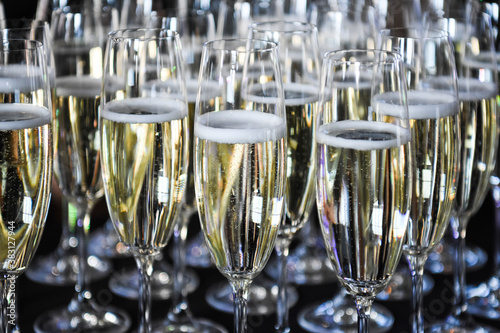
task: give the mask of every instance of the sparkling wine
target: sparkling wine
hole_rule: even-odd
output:
[[[235,277],[251,279],[261,271],[273,250],[284,208],[286,139],[286,125],[283,118],[263,112],[238,110],[213,112],[202,115],[195,122],[196,155],[195,180],[199,214],[203,231],[215,263],[220,272],[228,278]]]
[[[183,198],[187,175],[188,140],[187,133],[187,112],[185,103],[162,98],[131,98],[122,100],[111,101],[104,106],[101,117],[102,151],[102,166],[106,199],[112,220],[121,240],[130,247],[132,251],[141,254],[156,254],[165,246],[175,226],[176,216]]]

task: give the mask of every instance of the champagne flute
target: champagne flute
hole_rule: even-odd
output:
[[[34,327],[36,332],[122,332],[127,331],[131,323],[128,314],[114,307],[101,305],[93,298],[88,279],[87,241],[92,208],[103,195],[100,162],[100,153],[98,123],[102,76],[103,49],[105,40],[104,27],[101,23],[101,8],[81,7],[77,6],[54,11],[52,18],[52,33],[54,52],[56,61],[55,102],[55,131],[54,142],[55,152],[54,173],[59,187],[65,199],[75,207],[77,212],[76,224],[70,226],[77,239],[78,272],[74,296],[67,306],[45,312],[35,320]]]
[[[314,203],[315,158],[314,121],[318,103],[319,61],[320,56],[317,38],[317,30],[314,25],[295,21],[271,21],[252,24],[249,29],[249,37],[276,42],[279,46],[279,52],[287,118],[287,177],[285,201],[286,205],[286,216],[281,225],[276,246],[279,263],[278,276],[277,330],[284,332],[289,331],[287,291],[287,263],[290,244],[295,233],[300,230],[309,217]]]
[[[75,254],[75,248],[71,246],[68,224],[68,205],[65,199],[61,206],[63,207],[62,234],[61,239],[56,250],[46,256],[37,258],[30,266],[30,268],[26,273],[26,277],[35,282],[50,285],[73,285],[76,280],[78,265],[77,257]],[[43,42],[48,70],[51,93],[53,98],[55,97],[55,63],[52,45],[52,39],[50,35],[50,28],[48,22],[26,19],[7,19],[0,22],[2,28],[1,32],[4,38],[24,38],[36,40]],[[111,268],[111,264],[108,260],[103,260],[97,257],[93,257],[89,262],[89,275],[92,280],[104,277],[109,274]],[[53,186],[57,186],[54,181]]]
[[[431,326],[429,332],[497,332],[493,328],[475,322],[467,311],[465,251],[466,232],[469,220],[480,208],[490,187],[490,178],[494,169],[497,154],[498,136],[498,106],[497,102],[498,88],[498,76],[490,17],[479,9],[479,2],[470,2],[464,10],[447,12],[443,20],[444,26],[449,33],[454,44],[455,56],[458,78],[458,95],[459,99],[462,143],[460,161],[460,171],[458,176],[457,197],[453,209],[452,225],[454,240],[454,250],[456,251],[454,280],[455,296],[452,312],[446,319]]]
[[[103,180],[106,199],[111,218],[122,242],[128,246],[136,261],[140,275],[139,332],[151,332],[150,310],[151,304],[151,275],[155,258],[166,245],[175,227],[175,222],[184,193],[188,162],[188,132],[186,94],[180,40],[178,32],[162,29],[126,29],[110,32],[106,53],[103,83],[103,105],[100,118]]]
[[[309,17],[310,22],[317,26],[320,49],[321,55],[333,50],[360,48],[358,49],[372,49],[377,45],[379,24],[374,8],[370,6],[364,6],[359,9],[333,8],[325,10],[320,7],[311,6]],[[299,325],[308,331],[316,333],[353,331],[357,330],[357,316],[355,305],[346,295],[346,291],[341,287],[333,298],[326,301],[322,301],[305,307],[299,312],[298,319]],[[376,332],[386,332],[392,328],[394,321],[394,316],[389,310],[380,304],[374,303],[371,309],[371,331]],[[378,299],[384,293],[387,289],[378,295]],[[391,284],[395,284],[395,279],[391,279]],[[395,275],[399,274],[397,269]]]
[[[195,147],[195,187],[201,227],[216,267],[229,281],[233,289],[235,322],[234,333],[247,332],[247,295],[252,280],[262,271],[272,252],[284,212],[286,149],[286,120],[282,82],[276,43],[250,39],[212,40],[204,45],[202,59],[194,125]]]
[[[1,282],[2,294],[0,332],[20,332],[18,325],[16,286],[17,277],[25,271],[34,256],[42,235],[49,206],[52,175],[53,148],[52,143],[52,112],[49,76],[47,70],[43,44],[37,41],[22,39],[3,39],[0,49],[0,91],[2,98],[0,105],[0,162],[2,174],[2,184],[0,192],[1,239]]]
[[[404,61],[408,90],[407,94],[412,138],[412,158],[413,166],[412,203],[404,252],[408,260],[412,281],[412,318],[413,332],[424,333],[423,300],[423,288],[424,266],[428,256],[438,245],[449,223],[456,192],[460,145],[459,112],[456,70],[452,44],[448,33],[442,30],[407,28],[382,29],[382,48],[400,53]],[[437,68],[436,63],[441,64]]]
[[[355,300],[358,314],[358,332],[369,332],[370,307],[377,294],[386,287],[400,259],[408,222],[411,200],[412,171],[410,149],[411,138],[407,104],[405,79],[401,57],[395,53],[377,50],[343,50],[328,52],[323,61],[319,111],[316,124],[317,158],[317,180],[316,195],[322,233],[328,254],[333,264],[335,273],[342,285]]]

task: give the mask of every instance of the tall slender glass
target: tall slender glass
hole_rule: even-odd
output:
[[[327,53],[323,61],[319,110],[316,123],[317,161],[317,181],[316,194],[321,228],[327,251],[334,267],[334,271],[342,285],[355,300],[358,314],[358,333],[369,333],[370,310],[373,300],[388,284],[401,256],[409,217],[411,201],[412,167],[410,144],[411,138],[404,71],[401,57],[397,53],[375,50],[344,50]]]
[[[175,227],[177,215],[184,195],[189,153],[188,125],[184,70],[178,32],[161,29],[126,29],[110,32],[106,52],[103,82],[102,107],[100,122],[103,179],[106,200],[111,218],[122,242],[128,246],[136,261],[140,275],[139,332],[151,332],[150,308],[151,304],[151,288],[150,283],[154,259],[166,245]]]
[[[326,10],[312,6],[309,17],[311,23],[317,25],[320,53],[323,55],[329,51],[347,49],[374,49],[379,38],[378,29],[379,25],[374,7],[364,6],[358,9],[332,8]],[[357,330],[357,314],[354,303],[346,296],[346,291],[342,288],[334,296],[334,298],[304,307],[299,313],[298,318],[299,325],[308,331],[316,333],[326,332],[331,333],[336,332],[353,331]],[[380,333],[388,331],[392,328],[394,321],[394,316],[388,309],[376,302],[371,309],[371,331]],[[333,276],[330,268],[328,274]],[[392,278],[391,285],[396,281]],[[398,275],[398,270],[394,273]]]
[[[103,195],[100,162],[101,157],[99,142],[100,138],[98,128],[102,75],[103,52],[106,33],[100,10],[89,6],[79,7],[66,7],[53,13],[51,25],[56,68],[55,93],[55,128],[54,143],[55,151],[54,172],[57,183],[65,199],[75,207],[77,212],[76,222],[70,228],[77,240],[78,272],[74,295],[68,306],[45,312],[35,320],[34,327],[36,332],[122,332],[127,331],[131,323],[129,316],[124,312],[114,307],[101,305],[93,298],[88,277],[87,243],[91,212],[95,204]]]
[[[38,283],[52,285],[74,285],[77,276],[78,266],[78,262],[75,248],[71,246],[68,223],[68,203],[63,198],[61,205],[63,209],[61,222],[62,232],[61,239],[55,251],[43,257],[39,257],[30,265],[30,269],[26,273],[26,277]],[[55,62],[52,45],[49,22],[26,19],[7,19],[0,22],[1,32],[3,38],[23,38],[36,40],[42,42],[44,47],[51,91],[53,98],[55,97]],[[111,272],[111,263],[94,256],[89,262],[89,276],[91,279],[102,278]],[[53,190],[59,190],[55,181],[53,183]]]
[[[300,230],[309,217],[314,203],[314,191],[316,146],[314,138],[314,123],[318,103],[320,58],[316,27],[312,24],[295,21],[270,21],[251,24],[248,35],[252,38],[267,40],[275,42],[279,45],[279,53],[287,119],[287,176],[285,201],[286,215],[281,224],[276,245],[276,251],[279,261],[277,315],[276,330],[283,332],[289,331],[287,291],[287,263],[290,244],[295,233]]]
[[[424,266],[428,256],[438,245],[449,223],[457,189],[457,179],[459,163],[460,144],[459,111],[456,68],[452,44],[448,32],[441,30],[410,28],[395,28],[381,30],[382,48],[400,53],[404,61],[408,91],[407,95],[412,138],[413,179],[412,190],[412,203],[404,252],[408,260],[412,279],[412,311],[413,333],[424,333],[423,293]]]
[[[171,319],[180,323],[186,329],[190,311],[187,302],[187,294],[195,290],[199,285],[199,279],[194,271],[185,269],[185,245],[187,234],[187,223],[196,211],[194,196],[194,189],[192,173],[192,155],[190,152],[189,174],[186,191],[185,202],[182,206],[179,218],[186,226],[174,232],[173,246],[174,268],[167,263],[163,255],[157,256],[154,265],[154,273],[151,280],[152,296],[156,299],[162,299],[171,298],[174,304],[169,309],[176,309],[181,312],[176,316],[170,310]],[[191,130],[194,116],[194,103],[196,98],[197,80],[202,47],[204,42],[215,39],[215,22],[211,12],[200,10],[188,10],[184,12],[177,8],[164,8],[155,2],[154,10],[144,18],[144,25],[151,28],[163,28],[178,31],[182,46],[187,94],[189,110],[189,123]],[[110,289],[118,295],[137,299],[138,295],[137,283],[138,279],[138,270],[125,269],[112,276],[109,282]],[[105,239],[112,240],[117,233],[112,229],[113,235],[108,235]],[[190,134],[190,148],[192,139],[192,129]],[[177,226],[184,226],[180,222]],[[182,241],[177,238],[183,236]],[[210,256],[207,249],[206,255]]]
[[[286,117],[282,81],[276,43],[250,39],[214,40],[204,44],[194,126],[195,148],[195,186],[198,208],[202,230],[216,266],[223,276],[228,279],[233,289],[235,322],[234,333],[247,332],[247,299],[249,287],[252,281],[263,269],[273,250],[284,211],[285,182],[286,178]]]
[[[454,276],[455,298],[451,314],[443,321],[432,325],[429,332],[497,332],[492,328],[474,321],[468,311],[466,282],[465,249],[466,232],[469,220],[480,208],[490,188],[490,177],[494,171],[497,152],[499,120],[497,99],[498,91],[498,76],[490,17],[478,9],[478,3],[472,1],[465,10],[448,12],[444,18],[444,26],[449,32],[454,45],[456,65],[458,74],[458,93],[460,108],[461,134],[462,142],[457,192],[457,199],[453,208],[453,217],[450,223],[453,229],[455,257],[455,271]]]
[[[19,300],[16,296],[16,278],[25,271],[34,256],[42,235],[49,206],[51,190],[53,153],[52,132],[52,112],[50,88],[43,44],[37,41],[22,39],[3,39],[0,48],[0,92],[2,99],[0,106],[0,169],[2,173],[2,184],[0,188],[1,244],[0,256],[1,272],[0,285],[1,289],[0,324],[0,333],[19,332],[17,308]]]

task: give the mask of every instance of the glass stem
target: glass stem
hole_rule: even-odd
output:
[[[423,314],[424,304],[423,287],[424,267],[427,256],[417,256],[409,255],[407,256],[411,272],[412,282],[412,305],[413,309],[412,313],[412,317],[413,333],[424,333],[424,319]]]
[[[139,328],[138,333],[150,333],[151,331],[151,278],[153,270],[154,255],[134,255],[138,268],[140,277],[139,284]]]
[[[244,279],[231,279],[230,282],[233,291],[234,309],[234,333],[246,333],[247,329],[248,295],[251,281]]]
[[[16,296],[16,287],[17,275],[14,274],[4,273],[0,280],[1,286],[2,298],[0,328],[0,333],[14,333],[20,331],[17,325],[17,314],[18,300]]]
[[[466,282],[466,263],[465,259],[466,231],[467,219],[464,217],[453,217],[451,222],[453,233],[455,252],[455,261],[454,284],[455,300],[453,306],[453,316],[458,319],[465,319],[467,307]]]
[[[278,258],[278,286],[277,309],[276,308],[277,316],[277,320],[275,328],[277,332],[290,332],[289,321],[288,301],[287,288],[287,264],[289,253],[289,249],[291,241],[290,238],[278,236],[275,247]]]
[[[183,208],[179,215],[179,220],[175,228],[173,237],[174,242],[173,253],[173,277],[174,279],[172,295],[172,304],[169,311],[167,319],[168,321],[180,323],[186,322],[193,323],[194,321],[188,305],[187,294],[187,288],[185,279],[186,265],[186,250],[185,252],[188,224],[189,220],[192,214],[189,210]]]
[[[493,185],[491,191],[492,189],[492,195],[494,200],[495,218],[494,235],[495,233],[494,250],[494,275],[500,278],[500,184],[496,185]]]
[[[373,302],[373,298],[365,297],[355,297],[355,300],[358,317],[358,333],[368,333],[369,331],[371,306]]]
[[[68,222],[69,224],[69,204],[65,198],[63,197],[61,201],[61,224],[62,229],[60,241],[58,246],[56,250],[59,256],[59,257],[63,257],[69,251],[71,247],[70,243],[71,243],[70,237],[72,236],[70,232]]]
[[[75,225],[70,227],[70,233],[73,226],[77,240],[78,266],[77,280],[75,287],[76,294],[70,303],[69,308],[70,311],[79,311],[79,309],[91,299],[91,293],[88,284],[88,278],[87,274],[88,266],[88,256],[87,249],[88,233],[90,222],[90,209],[86,204],[82,204],[77,207],[77,217]]]

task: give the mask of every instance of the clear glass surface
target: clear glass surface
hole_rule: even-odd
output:
[[[68,210],[67,203],[64,201],[62,212],[63,219],[61,223],[63,229],[61,239],[56,250],[48,255],[37,259],[31,265],[26,275],[30,279],[43,284],[52,285],[75,285],[78,269],[78,262],[76,253],[77,249],[70,245],[75,243],[76,237],[75,233],[70,231],[68,224]],[[41,42],[44,47],[44,52],[46,59],[50,87],[50,91],[54,92],[55,66],[55,62],[49,23],[45,21],[26,19],[1,19],[0,26],[4,38],[23,38],[36,40]],[[92,280],[105,277],[110,273],[111,267],[111,262],[95,257],[89,258],[89,276]],[[52,192],[59,192],[57,188],[53,187]],[[55,197],[60,197],[60,193],[53,193]]]
[[[320,224],[326,249],[340,284],[354,299],[357,311],[358,332],[365,333],[370,330],[370,309],[374,299],[388,284],[401,256],[410,212],[412,167],[410,152],[411,133],[404,70],[401,55],[386,51],[364,50],[331,51],[324,58],[322,70],[319,113],[316,123],[317,159],[317,180],[316,193]],[[384,181],[388,176],[392,181]]]
[[[215,264],[220,273],[228,279],[233,290],[235,325],[233,330],[237,333],[247,332],[247,305],[249,286],[254,278],[262,271],[272,253],[284,211],[285,179],[286,125],[283,89],[278,60],[277,44],[260,40],[243,39],[213,41],[204,44],[194,126],[195,148],[195,186],[201,227]]]
[[[151,278],[151,288],[152,300],[164,300],[171,299],[174,291],[174,278],[172,266],[166,261],[162,254],[156,256],[153,265],[153,272]],[[123,270],[115,271],[109,280],[108,286],[113,293],[122,297],[134,300],[139,300],[139,274],[136,268],[124,268]],[[199,285],[200,281],[198,275],[192,270],[187,270],[183,275],[186,285],[185,287],[188,294],[193,292]],[[117,231],[113,230],[114,234]]]
[[[385,25],[385,20],[380,9],[368,4],[355,8],[346,3],[329,3],[321,2],[310,5],[308,11],[308,21],[316,25],[318,30],[318,40],[320,51],[322,55],[329,51],[347,49],[372,49],[376,47],[379,37],[378,30]],[[324,319],[322,313],[325,308],[321,302],[317,309],[308,311],[306,315],[301,318],[301,326],[306,327],[317,327],[318,324],[324,323]],[[338,316],[337,321],[334,326],[348,327],[353,324],[352,318],[348,316]],[[403,286],[395,285],[399,280],[391,279],[391,284],[399,290],[403,290]],[[349,313],[356,313],[355,305],[353,303],[345,302],[351,306]],[[388,320],[380,320],[378,324],[393,324]],[[408,298],[410,289],[404,289]],[[331,269],[331,263],[325,268],[326,269]],[[390,329],[390,326],[386,328],[380,327],[380,329]],[[338,320],[345,320],[345,322],[339,322]],[[388,315],[387,318],[392,317]]]
[[[318,229],[318,222],[316,218],[310,218],[310,220],[304,224],[303,228],[298,232],[297,245],[291,248],[287,261],[287,280],[289,284],[298,285],[319,285],[335,281],[335,277],[332,273],[332,267],[323,245],[323,241]],[[278,272],[279,266],[277,262],[278,257],[271,257],[269,265],[266,266],[266,274],[276,280],[278,276]]]
[[[255,278],[249,288],[248,299],[248,314],[252,316],[262,316],[274,314],[276,310],[276,303],[278,296],[278,288],[274,281],[268,279],[265,275],[261,274]],[[231,287],[226,283],[222,282],[211,286],[207,289],[206,296],[207,303],[213,308],[226,313],[232,313],[234,305],[233,295]],[[288,296],[287,299],[289,308],[293,307],[297,302],[299,298],[297,290],[291,285],[287,285],[287,292]]]
[[[298,324],[307,331],[313,333],[356,333],[358,329],[357,311],[354,303],[346,293],[344,288],[331,299],[323,302],[310,305],[300,311],[298,315]],[[389,332],[393,326],[395,318],[390,311],[380,304],[374,303],[370,310],[370,332],[377,333]]]
[[[19,332],[17,307],[19,299],[16,294],[18,286],[16,284],[17,279],[27,268],[32,260],[43,233],[51,195],[53,155],[53,138],[52,111],[49,75],[43,42],[33,40],[5,38],[0,46],[0,61],[2,65],[0,76],[2,102],[0,106],[0,161],[2,176],[2,185],[0,189],[1,243],[1,277],[0,332]],[[26,116],[19,117],[20,113]]]
[[[139,332],[151,332],[151,279],[154,259],[166,245],[175,228],[185,189],[189,156],[188,117],[184,71],[179,34],[174,31],[162,29],[126,29],[113,31],[109,35],[104,68],[102,104],[100,122],[104,192],[111,219],[121,241],[128,246],[137,264],[139,275]],[[115,153],[123,150],[123,155]]]

